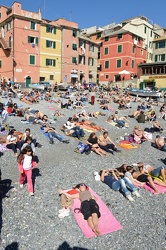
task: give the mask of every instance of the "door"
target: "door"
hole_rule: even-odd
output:
[[[29,77],[26,77],[26,88],[29,88],[29,86],[31,83],[31,77],[27,76]]]

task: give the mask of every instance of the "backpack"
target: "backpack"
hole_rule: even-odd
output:
[[[90,147],[90,146],[81,142],[79,142],[75,151],[75,152],[83,154],[84,153],[87,155],[91,152]]]

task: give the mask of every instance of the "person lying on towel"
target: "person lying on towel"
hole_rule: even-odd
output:
[[[68,197],[73,199],[76,198],[80,199],[81,203],[80,211],[83,214],[85,221],[86,219],[89,226],[96,235],[97,236],[101,236],[101,233],[98,227],[98,221],[101,215],[99,209],[99,207],[96,201],[96,197],[92,195],[88,188],[86,184],[82,183],[75,186],[75,187],[79,192],[75,194],[70,194],[67,192],[63,190],[59,189],[58,191],[60,194],[64,194]]]

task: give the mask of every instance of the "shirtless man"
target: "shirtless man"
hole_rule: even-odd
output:
[[[113,152],[114,151],[116,152],[120,152],[120,150],[118,150],[116,146],[112,141],[108,135],[108,132],[106,131],[104,131],[103,134],[99,135],[98,139],[98,143],[101,149],[106,150],[104,151],[109,152],[113,154]],[[114,150],[112,151],[110,150]]]
[[[163,137],[160,137],[160,135],[157,135],[155,140],[155,144],[156,148],[162,151],[166,151],[166,145],[165,141]]]

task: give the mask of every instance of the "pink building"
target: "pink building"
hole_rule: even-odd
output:
[[[26,82],[27,86],[31,82],[39,82],[39,60],[40,54],[39,47],[40,29],[41,15],[40,11],[36,13],[23,10],[20,2],[14,2],[11,8],[4,6],[0,6],[0,59],[1,63],[0,72],[0,78],[9,78],[13,81],[18,82]]]
[[[101,69],[99,73],[99,82],[104,83],[108,83],[109,80],[114,81],[124,80],[128,80],[134,77],[137,77],[138,73],[138,65],[141,63],[146,62],[146,50],[143,45],[143,38],[136,35],[135,34],[121,28],[120,30],[113,32],[108,33],[107,35],[103,35],[101,40],[102,42],[102,46],[100,49],[100,61]],[[120,72],[124,70],[130,73],[128,74],[121,74]]]

